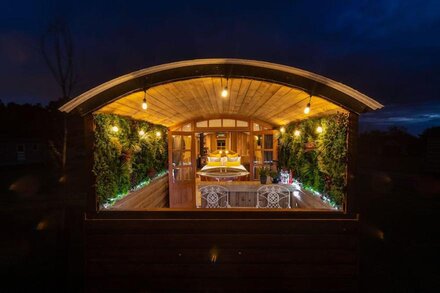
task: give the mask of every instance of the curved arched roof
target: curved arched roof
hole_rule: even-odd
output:
[[[238,114],[258,118],[269,110],[273,111],[275,98],[291,101],[287,92],[291,90],[290,94],[299,99],[294,104],[283,103],[277,106],[278,112],[283,113],[283,107],[292,108],[288,111],[294,111],[293,107],[307,103],[307,97],[312,94],[312,105],[321,99],[324,111],[332,105],[356,113],[361,113],[382,108],[380,103],[350,87],[314,73],[288,66],[260,61],[237,59],[196,59],[165,64],[151,67],[133,72],[111,80],[92,89],[71,100],[61,107],[59,111],[68,112],[77,111],[82,115],[104,109],[118,109],[118,101],[125,100],[128,105],[133,98],[139,99],[142,88],[148,88],[147,94],[149,98],[157,100],[151,113],[164,114],[169,109],[169,120],[166,116],[162,124],[169,126],[189,119],[203,116],[195,104],[205,104],[205,110],[209,110],[209,115]],[[232,95],[234,90],[233,85],[244,81],[250,83],[248,89],[252,87],[252,82],[260,84],[251,97],[244,95],[240,105],[236,104],[224,106],[224,103],[208,102],[209,91],[210,85],[205,85],[211,81],[213,92],[220,83],[226,83],[228,77]],[[185,100],[185,94],[182,84],[186,85],[186,90],[193,98]],[[237,85],[236,90],[237,100],[233,102],[238,104],[240,89]],[[260,107],[246,113],[248,107]],[[247,107],[244,103],[246,99],[252,99]],[[285,120],[274,121],[273,124],[281,124]],[[169,91],[168,96],[162,91]],[[187,109],[195,109],[194,113]],[[169,89],[172,84],[174,89]]]

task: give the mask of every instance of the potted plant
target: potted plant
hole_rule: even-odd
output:
[[[280,180],[279,181],[279,176],[278,172],[274,170],[270,170],[270,174],[269,174],[272,179],[272,183],[274,184],[278,184]]]
[[[260,183],[262,184],[266,184],[267,180],[267,176],[271,174],[270,173],[271,171],[269,167],[262,167],[258,169],[259,179],[260,177]]]

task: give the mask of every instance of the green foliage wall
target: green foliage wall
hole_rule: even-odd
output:
[[[94,116],[95,127],[95,137],[94,166],[93,171],[96,176],[96,189],[100,204],[112,204],[118,198],[126,194],[132,189],[144,183],[152,178],[157,174],[165,171],[167,163],[167,130],[164,126],[155,125],[142,121],[129,119],[121,116],[108,114],[98,114]],[[117,132],[112,130],[113,125],[119,128]],[[161,137],[156,136],[157,131],[161,131]],[[146,133],[141,136],[138,132],[142,130]]]
[[[317,118],[313,118],[296,123],[290,123],[286,128],[286,132],[280,137],[279,154],[279,161],[281,167],[292,170],[295,178],[299,180],[303,185],[327,196],[333,204],[339,206],[342,204],[346,186],[347,143],[348,114],[339,113],[334,115]],[[306,143],[312,143],[315,147],[309,151],[305,148]],[[323,130],[320,134],[316,130],[319,125]],[[299,136],[294,135],[295,130],[301,131]]]

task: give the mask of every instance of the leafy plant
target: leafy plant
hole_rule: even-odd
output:
[[[348,115],[343,113],[338,113],[334,115],[318,118],[314,118],[295,123],[289,124],[286,128],[286,132],[280,137],[279,152],[279,157],[280,167],[292,170],[295,178],[299,180],[303,185],[319,192],[327,196],[336,205],[341,205],[344,197],[346,184],[347,142]],[[306,149],[306,143],[312,143],[316,147],[312,149]],[[315,130],[319,125],[323,130],[320,134]],[[300,135],[295,136],[295,131],[299,131]]]
[[[96,189],[100,204],[113,204],[116,198],[120,198],[125,195],[132,189],[151,179],[158,173],[162,172],[166,169],[167,159],[167,141],[163,139],[158,138],[155,133],[160,130],[164,135],[167,128],[142,121],[134,120],[116,115],[104,114],[98,114],[94,116],[95,126],[95,139],[94,162],[93,172],[96,176]],[[112,130],[115,125],[119,129],[116,131]],[[145,133],[142,135],[138,134],[141,129]]]

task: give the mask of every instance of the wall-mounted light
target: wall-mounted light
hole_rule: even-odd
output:
[[[317,134],[318,133],[322,133],[323,132],[323,128],[320,126],[319,125],[316,129]]]
[[[298,137],[299,135],[300,137],[301,132],[299,130],[295,130],[294,132],[294,136]]]
[[[146,91],[144,88],[144,97],[142,103],[142,108],[143,110],[147,110],[148,106],[146,98]]]
[[[118,132],[119,130],[120,129],[116,126],[112,126],[111,130],[114,132]]]

